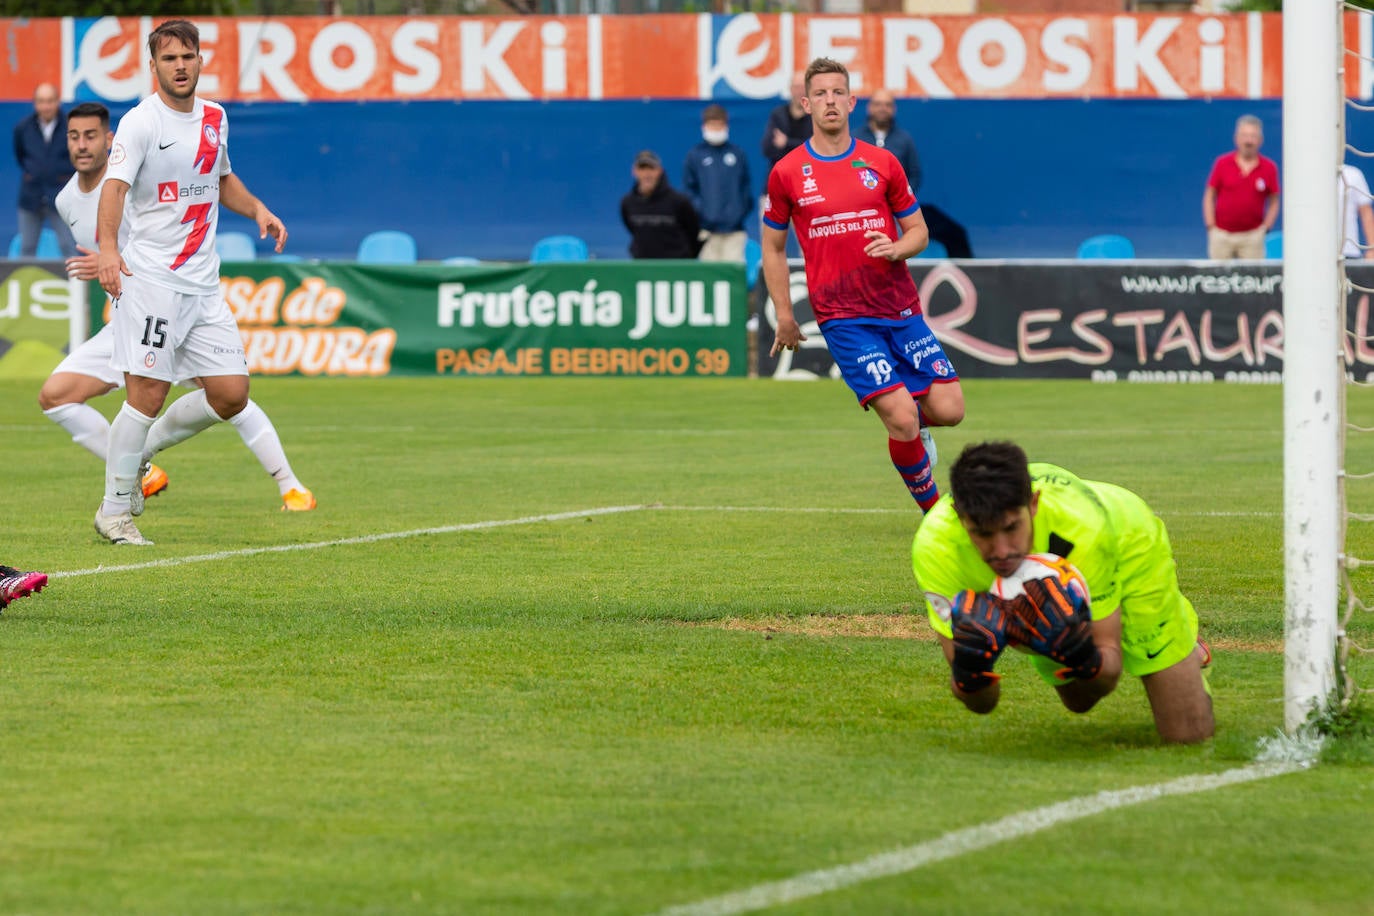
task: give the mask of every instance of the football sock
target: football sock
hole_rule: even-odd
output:
[[[197,389],[180,397],[158,418],[149,431],[143,454],[149,458],[164,450],[185,440],[222,420],[209,405],[203,389]]]
[[[889,452],[892,461],[911,494],[923,511],[929,511],[939,499],[939,492],[933,477],[929,460],[924,445],[919,437],[909,441],[902,441],[889,438]]]
[[[305,489],[293,473],[276,430],[266,413],[250,399],[246,407],[229,421],[238,431],[246,446],[254,455],[267,473],[277,481],[280,493],[284,495],[291,489]]]
[[[127,514],[130,510],[130,496],[135,486],[141,486],[139,475],[144,445],[155,419],[132,408],[126,401],[110,425],[106,475],[105,494],[101,511],[107,515]]]
[[[96,409],[85,403],[68,403],[46,410],[44,414],[68,432],[75,443],[85,448],[104,462],[107,453],[110,425],[109,421]]]

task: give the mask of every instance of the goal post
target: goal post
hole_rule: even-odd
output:
[[[1338,200],[1339,169],[1344,157],[1341,0],[1287,0],[1283,14],[1283,154],[1282,209],[1284,225],[1283,285],[1284,347],[1283,409],[1285,626],[1284,707],[1286,732],[1295,734],[1313,714],[1325,711],[1334,693],[1340,567],[1344,526],[1341,468],[1345,421],[1343,343],[1345,320]]]

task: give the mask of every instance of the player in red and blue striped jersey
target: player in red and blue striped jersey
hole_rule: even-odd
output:
[[[887,430],[891,460],[922,510],[929,511],[940,497],[932,475],[933,445],[923,425],[954,426],[964,418],[964,398],[956,371],[924,319],[917,290],[905,262],[925,249],[930,237],[918,203],[896,158],[886,150],[851,138],[848,119],[855,105],[844,65],[819,57],[806,69],[804,106],[813,119],[813,137],[779,161],[768,178],[762,239],[762,272],[778,318],[773,356],[806,340],[793,314],[785,249],[789,221],[794,226],[804,255],[811,306],[830,353],[863,408],[875,410]]]

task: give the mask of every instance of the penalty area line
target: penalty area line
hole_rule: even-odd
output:
[[[492,520],[390,532],[323,541],[248,548],[205,554],[153,560],[145,562],[50,573],[52,579],[77,577],[107,573],[169,567],[272,553],[318,550],[332,547],[382,542],[423,536],[485,530],[513,526],[642,511],[657,508],[648,504],[604,507],[500,520]]]
[[[1042,831],[1053,826],[1166,797],[1192,794],[1291,773],[1308,767],[1308,762],[1284,761],[1256,764],[1215,774],[1189,776],[1162,783],[1119,790],[1108,790],[1008,816],[996,821],[959,830],[920,844],[883,853],[850,864],[810,872],[688,904],[673,906],[659,911],[656,916],[733,916],[789,903],[885,877],[908,873],[924,866]]]

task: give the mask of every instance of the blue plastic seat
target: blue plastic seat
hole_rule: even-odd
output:
[[[221,260],[233,262],[252,261],[257,259],[256,243],[252,236],[243,232],[230,231],[216,233],[215,249]]]
[[[1133,259],[1135,255],[1133,243],[1126,237],[1114,234],[1102,234],[1085,239],[1079,246],[1077,252],[1077,259]]]
[[[589,250],[585,241],[578,237],[570,235],[555,235],[540,239],[533,246],[530,257],[530,262],[562,262],[585,261],[589,259]]]
[[[417,259],[417,245],[415,239],[407,232],[396,230],[380,230],[368,234],[360,241],[356,259],[359,263],[380,264],[406,264],[415,263]]]
[[[927,247],[917,256],[920,259],[948,259],[949,255],[946,246],[942,242],[932,239],[928,241]]]
[[[1282,259],[1283,255],[1283,233],[1280,229],[1267,233],[1265,240],[1265,259]]]
[[[761,266],[761,246],[758,240],[750,238],[745,241],[745,265],[747,286],[752,289],[757,281]]]
[[[45,225],[41,230],[35,256],[36,258],[46,260],[63,260],[64,256],[62,252],[55,231]],[[21,257],[22,239],[19,234],[15,234],[12,239],[8,251],[8,258],[13,259]]]

